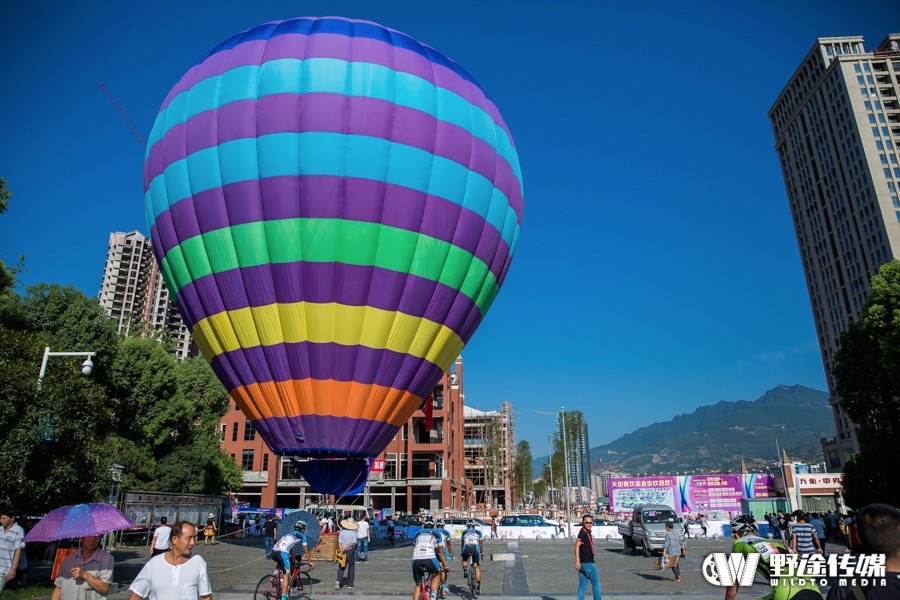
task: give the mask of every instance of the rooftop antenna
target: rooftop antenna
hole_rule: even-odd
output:
[[[100,81],[99,86],[107,96],[110,101],[115,108],[140,142],[146,149],[147,143],[135,125],[124,110],[118,103],[108,88]]]

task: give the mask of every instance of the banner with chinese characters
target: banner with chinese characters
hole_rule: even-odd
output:
[[[769,473],[763,473],[759,474],[743,474],[744,492],[744,498],[758,499],[779,497],[783,495],[776,489],[774,476]]]
[[[741,475],[705,475],[683,476],[679,477],[679,495],[680,505],[677,511],[683,513],[708,513],[714,511],[724,511],[739,512],[741,508],[740,503],[744,495],[744,487]]]
[[[608,493],[610,501],[610,512],[626,513],[632,511],[638,504],[663,504],[667,506],[675,507],[675,495],[677,484],[677,477],[645,477],[643,478],[609,478],[608,483]]]

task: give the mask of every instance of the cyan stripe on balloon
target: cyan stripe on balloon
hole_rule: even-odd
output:
[[[521,172],[517,154],[506,132],[483,110],[453,92],[439,87],[419,77],[375,64],[362,62],[350,62],[329,58],[279,59],[256,65],[238,67],[202,81],[174,98],[167,108],[163,109],[158,116],[150,135],[147,152],[164,137],[168,130],[197,114],[240,100],[255,100],[262,96],[284,93],[298,94],[316,92],[375,98],[422,111],[436,118],[456,125],[488,143],[509,163],[521,185]]]
[[[145,197],[146,205],[153,207],[152,219],[148,217],[148,225],[152,227],[159,215],[170,207],[169,199],[183,200],[197,193],[232,183],[254,180],[264,177],[308,175],[330,175],[383,181],[438,196],[470,210],[484,219],[499,232],[509,247],[513,248],[519,227],[515,212],[509,205],[509,199],[486,178],[453,161],[413,147],[367,136],[351,136],[333,133],[308,132],[303,134],[283,133],[236,140],[201,150],[167,166],[162,174],[154,178]],[[516,225],[514,229],[505,226],[511,216]]]

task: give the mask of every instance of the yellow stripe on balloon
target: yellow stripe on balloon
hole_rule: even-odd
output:
[[[423,318],[367,306],[351,306],[334,303],[319,303],[299,302],[245,308],[217,313],[198,322],[193,329],[194,336],[204,355],[210,359],[222,353],[244,348],[275,345],[283,343],[335,343],[348,346],[360,345],[376,349],[385,349],[422,358],[444,369],[458,356],[464,345],[458,335],[444,325]]]

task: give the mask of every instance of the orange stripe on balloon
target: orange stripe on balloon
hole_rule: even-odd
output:
[[[291,417],[303,414],[311,414],[362,419],[389,423],[399,427],[403,425],[415,410],[421,406],[422,398],[409,392],[379,385],[328,380],[303,379],[278,382],[256,383],[235,388],[231,392],[231,396],[251,421],[274,417]]]

